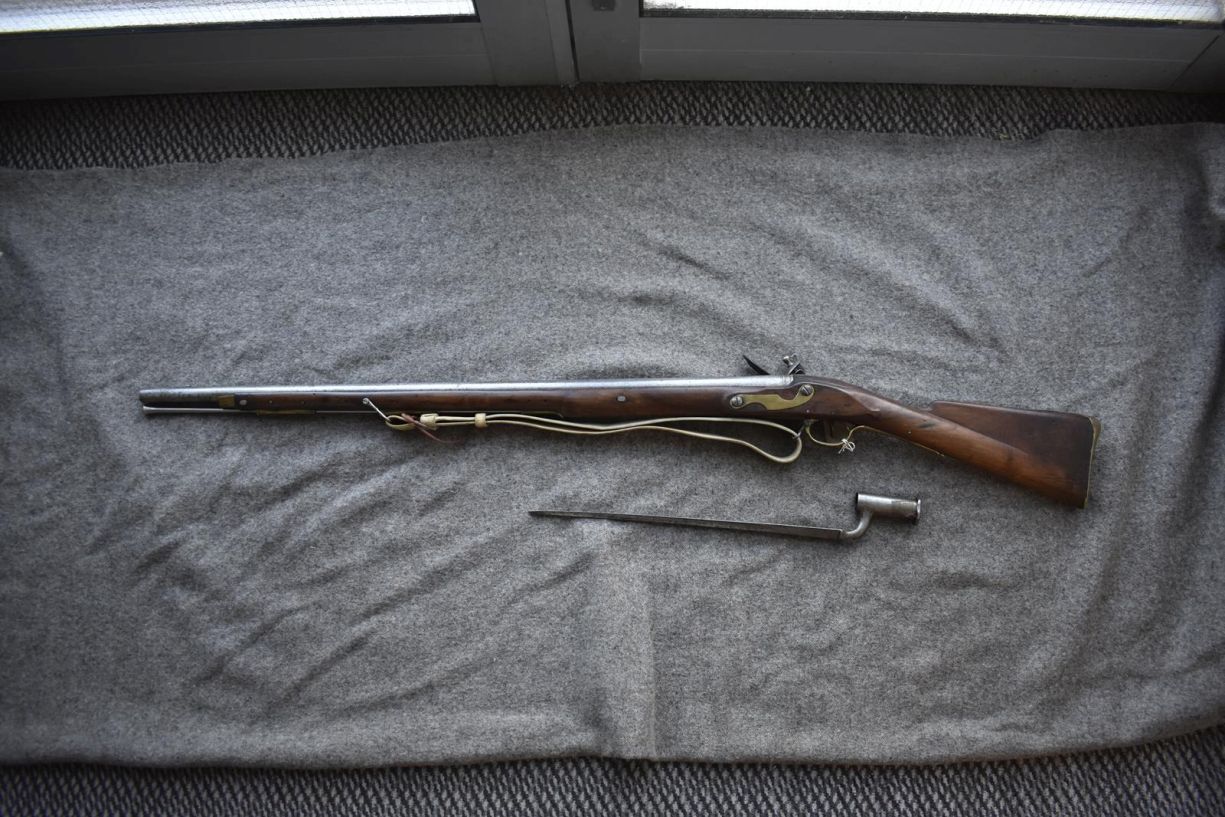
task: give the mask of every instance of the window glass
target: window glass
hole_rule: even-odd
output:
[[[1156,0],[699,0],[644,0],[643,7],[648,14],[703,12],[798,12],[860,14],[934,14],[938,15],[1100,19],[1108,19],[1216,23],[1222,21],[1222,3],[1218,0],[1186,0],[1182,2],[1161,2]]]
[[[162,26],[231,24],[259,22],[427,17],[476,17],[472,0],[302,0],[215,0],[208,2],[197,0],[6,0],[0,3],[0,32],[24,32]]]

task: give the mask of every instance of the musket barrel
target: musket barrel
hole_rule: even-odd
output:
[[[559,401],[585,406],[577,416],[645,416],[673,410],[687,400],[696,409],[708,411],[722,408],[727,395],[737,391],[788,387],[791,376],[757,376],[732,378],[638,379],[538,382],[368,384],[301,386],[253,386],[145,389],[138,394],[147,414],[184,413],[346,413],[371,411],[363,402],[368,397],[386,410],[435,411],[470,411],[511,410],[557,412]]]

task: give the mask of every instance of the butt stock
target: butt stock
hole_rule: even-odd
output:
[[[893,411],[884,411],[875,427],[1035,491],[1061,503],[1081,508],[1087,504],[1093,456],[1100,425],[1094,417],[1068,413],[1004,408],[960,402],[936,402],[925,411],[900,407]]]

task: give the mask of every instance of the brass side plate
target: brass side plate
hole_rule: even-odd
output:
[[[732,398],[731,405],[735,408],[744,408],[751,405],[760,405],[767,410],[779,410],[792,408],[806,403],[813,398],[814,392],[811,388],[807,389],[802,388],[797,390],[794,396],[788,398],[775,393],[753,394],[740,394]]]

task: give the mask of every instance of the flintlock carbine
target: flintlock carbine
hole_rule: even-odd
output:
[[[962,402],[936,402],[925,408],[911,408],[847,382],[807,375],[792,356],[787,356],[785,373],[770,376],[750,360],[756,376],[700,379],[640,379],[476,384],[472,383],[152,389],[139,392],[145,413],[213,413],[237,415],[376,414],[391,428],[404,431],[418,430],[432,437],[438,429],[460,426],[516,425],[571,434],[602,435],[641,430],[662,431],[744,446],[775,462],[788,463],[798,458],[806,441],[843,450],[854,450],[853,434],[865,429],[884,433],[967,464],[1068,505],[1086,506],[1093,453],[1100,426],[1095,418],[1071,413],[1003,408]],[[786,433],[793,447],[784,454],[771,453],[754,442],[710,430],[732,424]]]

